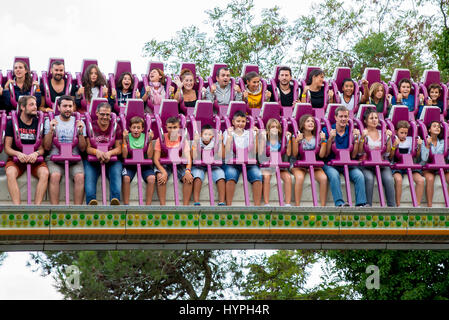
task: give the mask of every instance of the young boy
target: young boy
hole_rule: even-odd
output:
[[[192,159],[194,160],[201,159],[202,150],[209,150],[215,148],[215,143],[219,144],[218,154],[213,156],[222,157],[222,137],[221,132],[218,138],[218,142],[215,142],[214,133],[213,129],[211,125],[204,125],[201,130],[201,140],[198,134],[195,134],[192,149]],[[200,205],[199,199],[201,190],[202,182],[204,179],[206,169],[207,171],[207,166],[193,166],[192,171],[192,175],[194,180],[193,185],[193,193],[194,205]],[[222,168],[217,166],[212,166],[212,180],[216,183],[218,192],[219,201],[218,205],[221,206],[225,205],[225,190],[226,186],[225,181],[225,174]]]
[[[223,143],[225,147],[225,155],[228,156],[233,154],[233,141],[235,141],[236,147],[242,149],[248,148],[249,144],[249,135],[253,133],[248,130],[245,130],[246,122],[246,115],[241,111],[237,111],[234,115],[232,121],[232,126],[223,134]],[[231,206],[235,190],[235,186],[238,181],[242,169],[242,165],[229,165],[225,163],[223,167],[226,179],[226,205]],[[262,194],[262,176],[260,168],[256,165],[247,165],[248,180],[252,185],[254,205],[260,206]],[[253,129],[256,133],[256,136],[254,140],[254,154],[257,154],[258,128],[254,127]]]
[[[442,89],[440,85],[436,83],[433,83],[429,86],[428,91],[429,95],[427,101],[424,103],[428,106],[436,106],[440,108],[440,113],[444,113],[444,106],[443,101],[440,101],[439,99],[442,93]],[[424,105],[423,105],[419,107],[418,115],[418,119],[419,118],[424,107]]]
[[[165,205],[166,201],[166,183],[170,174],[172,173],[172,165],[161,165],[160,160],[162,151],[160,137],[156,142],[154,149],[154,156],[153,160],[156,167],[155,171],[157,180],[157,191],[161,205]],[[186,157],[187,161],[187,165],[179,164],[177,166],[178,179],[183,183],[183,204],[188,206],[192,192],[193,184],[193,177],[191,173],[191,168],[192,164],[189,145],[186,140],[183,149],[183,157]],[[174,157],[177,155],[171,155],[170,152],[178,152],[182,138],[180,131],[180,120],[176,117],[169,117],[166,122],[166,127],[167,133],[164,134],[164,138],[165,144],[169,152],[169,157]]]
[[[412,150],[412,137],[408,136],[408,131],[411,125],[406,121],[399,121],[396,126],[396,131],[397,135],[390,152],[390,160],[394,160],[395,149],[399,149],[399,153],[404,154],[410,154]],[[407,173],[407,169],[393,169],[392,171],[395,183],[396,205],[398,208],[400,204],[402,192],[402,183],[403,175]],[[421,170],[412,170],[413,174],[413,179],[416,185],[415,189],[418,205],[420,205],[422,198],[424,190],[424,179],[422,175]],[[422,140],[419,136],[417,141],[418,145],[416,159],[420,159],[420,155],[422,142]]]
[[[415,99],[414,95],[411,94],[412,82],[408,79],[404,78],[399,81],[398,85],[398,89],[399,91],[397,97],[392,97],[391,105],[403,105],[407,106],[410,112],[413,112],[415,109]],[[419,104],[419,108],[422,108],[424,98],[424,94],[419,94],[419,98],[420,102]]]
[[[128,150],[127,139],[129,140],[129,145],[131,149],[143,149],[145,142],[145,134],[142,134],[145,124],[144,119],[138,116],[136,116],[131,118],[130,123],[130,128],[131,134],[130,136],[128,130],[124,129],[123,134],[122,156],[125,160],[129,154]],[[123,200],[125,205],[129,205],[130,191],[130,184],[134,177],[137,170],[136,166],[125,166],[122,171]],[[146,199],[146,205],[151,205],[154,190],[155,180],[155,174],[152,166],[142,166],[142,177],[145,182],[147,182]],[[149,140],[147,151],[147,156],[149,160],[153,157],[153,145],[152,140],[154,136],[153,131],[148,132]]]

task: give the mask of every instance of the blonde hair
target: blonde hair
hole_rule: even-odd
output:
[[[369,91],[369,95],[371,99],[374,99],[374,97],[379,88],[382,88],[383,93],[383,97],[381,98],[384,98],[386,93],[385,94],[385,90],[383,86],[380,82],[374,82],[371,86],[370,90]]]
[[[270,130],[271,126],[273,123],[276,124],[277,127],[279,131],[279,136],[278,134],[279,141],[281,141],[282,131],[281,125],[279,121],[277,119],[271,118],[267,121],[266,128],[268,129],[267,134],[267,138],[269,138]]]

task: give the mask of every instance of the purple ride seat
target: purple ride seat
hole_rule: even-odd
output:
[[[334,92],[334,101],[337,103],[341,103],[340,95],[338,94],[343,93],[343,81],[348,78],[351,79],[351,69],[346,67],[337,67],[334,72],[333,79],[329,81],[332,89]],[[360,101],[360,90],[359,85],[356,81],[352,80],[354,84],[354,90],[353,94],[354,98],[354,107],[352,111],[352,115],[356,114],[358,110]]]
[[[44,120],[44,114],[40,111],[37,112],[38,121],[38,125],[36,135],[36,140],[34,144],[22,144],[19,131],[18,117],[20,116],[20,111],[11,110],[11,119],[13,127],[14,137],[14,141],[18,149],[23,153],[28,155],[38,150],[41,145],[42,141],[43,130]],[[31,204],[31,164],[27,162],[27,204]],[[43,156],[38,156],[35,163],[39,163],[44,161]],[[12,160],[16,163],[21,163],[15,155]]]
[[[0,144],[0,153],[3,151],[5,142],[5,133],[7,122],[7,118],[6,111],[4,110],[0,110],[0,131],[1,135]],[[4,161],[0,161],[0,167],[4,167],[6,163]]]
[[[428,89],[431,84],[435,83],[440,85],[442,89],[441,96],[437,99],[443,103],[443,111],[440,116],[442,122],[446,119],[448,111],[448,99],[449,97],[448,88],[445,84],[441,82],[440,71],[436,70],[425,70],[422,79],[421,83],[419,83],[419,87],[421,91],[424,95],[424,101],[428,101],[429,93]]]
[[[139,81],[137,76],[132,73],[131,62],[129,61],[125,61],[117,60],[115,67],[115,73],[109,73],[108,84],[111,90],[116,88],[119,80],[122,74],[129,71],[132,75],[134,82],[134,86],[135,87],[131,88],[133,92],[132,99],[136,99],[136,90],[138,90]],[[125,106],[118,104],[118,100],[116,98],[115,105],[111,107],[113,107],[116,112],[120,114],[124,112]]]
[[[60,143],[56,133],[53,137],[53,143],[59,150],[59,154],[52,155],[50,158],[52,162],[64,162],[65,170],[65,189],[66,205],[70,205],[70,192],[69,185],[70,187],[69,168],[69,162],[77,162],[82,160],[80,155],[73,155],[73,148],[77,146],[79,141],[77,131],[77,121],[81,119],[80,114],[77,112],[74,113],[75,118],[74,129],[74,133],[72,143]],[[49,121],[53,120],[55,116],[54,112],[48,112]],[[57,99],[55,103],[56,106]]]
[[[390,87],[390,93],[397,99],[399,92],[398,83],[403,79],[407,79],[411,80],[411,75],[409,69],[395,69],[392,78],[388,83]],[[409,121],[413,121],[416,119],[419,108],[419,87],[417,83],[413,82],[412,83],[410,95],[414,96],[415,103],[414,110],[415,111],[409,112]]]
[[[372,84],[376,82],[377,82],[381,83],[384,89],[384,93],[385,95],[383,111],[380,113],[378,113],[379,120],[383,120],[383,119],[387,118],[387,111],[389,102],[386,98],[387,93],[388,95],[389,90],[388,86],[381,78],[381,73],[380,69],[376,68],[366,68],[362,77],[362,79],[366,79],[368,82],[368,88],[371,88]],[[361,79],[358,84],[360,89],[361,93],[364,94],[364,88],[361,83]]]
[[[449,148],[448,144],[449,140],[449,126],[447,122],[441,121],[440,114],[441,110],[436,106],[425,106],[423,109],[419,120],[417,121],[419,130],[423,139],[423,144],[425,144],[428,136],[429,136],[427,126],[434,121],[440,122],[442,132],[443,132],[444,149],[443,154],[433,154],[431,148],[429,151],[429,157],[427,163],[423,166],[423,170],[437,170],[440,176],[441,184],[443,189],[443,193],[446,207],[449,207],[449,198],[444,171],[449,169],[449,165],[446,161],[449,154]]]
[[[123,164],[127,166],[134,165],[137,167],[137,176],[139,200],[139,205],[143,205],[142,180],[141,165],[152,165],[153,163],[152,159],[146,159],[145,156],[149,143],[153,143],[149,139],[149,132],[151,132],[151,115],[144,113],[144,102],[140,99],[128,99],[126,105],[123,109],[123,111],[120,115],[120,120],[123,130],[127,130],[130,131],[130,121],[133,117],[138,116],[145,120],[143,134],[145,134],[145,138],[144,147],[140,149],[130,149],[129,139],[126,140],[128,148],[129,157],[123,160]]]
[[[396,126],[399,121],[403,120],[409,122],[410,128],[408,132],[408,136],[412,137],[412,150],[410,154],[401,154],[397,148],[395,155],[396,163],[392,165],[392,169],[403,169],[407,170],[407,172],[410,188],[412,198],[413,206],[417,207],[417,202],[413,179],[412,174],[412,169],[418,170],[423,168],[420,164],[414,163],[413,159],[416,155],[417,149],[416,150],[417,145],[416,141],[418,133],[418,129],[417,124],[413,121],[409,121],[409,115],[408,106],[394,105],[391,109],[388,119],[385,119],[387,126],[393,133],[394,138],[392,139],[392,143],[394,143],[396,136]]]
[[[258,65],[248,64],[244,64],[241,75],[241,78],[238,79],[238,85],[239,85],[242,92],[243,93],[246,89],[246,84],[243,78],[247,73],[251,72],[255,72],[259,74],[260,75],[259,69]],[[246,104],[247,107],[245,112],[253,117],[257,117],[260,114],[261,108],[249,108],[248,104]],[[265,93],[267,89],[267,81],[261,77],[260,80],[262,84],[262,96],[261,98],[262,102],[262,106],[265,101]]]
[[[269,130],[266,126],[269,119],[275,119],[279,121],[282,129],[281,148],[278,152],[271,152],[268,140],[264,153],[259,154],[259,159],[260,167],[274,167],[276,170],[276,174],[278,193],[278,197],[280,206],[284,206],[284,200],[282,188],[282,180],[280,174],[280,168],[286,169],[290,167],[290,162],[283,161],[282,157],[286,154],[288,142],[286,135],[288,129],[288,123],[287,118],[282,117],[282,106],[276,102],[265,102],[262,107],[261,112],[256,120],[261,133],[265,130]]]
[[[14,80],[14,64],[19,61],[26,63],[30,71],[31,77],[32,77],[32,81],[38,81],[38,76],[36,72],[31,70],[30,61],[29,57],[15,57],[14,60],[13,65],[13,69],[7,71],[7,77],[6,75],[7,80]],[[17,103],[20,97],[16,97],[15,95],[14,86],[12,82],[9,86],[10,96],[11,105],[15,108],[19,107]],[[34,95],[34,94],[37,89],[35,85],[33,85],[30,91],[30,95]]]
[[[85,59],[82,61],[81,72],[76,72],[76,82],[79,88],[83,86],[82,79],[85,72],[88,67],[93,64],[98,66],[98,61],[93,59]],[[84,93],[83,96],[81,100],[81,108],[82,109],[78,110],[81,114],[88,113],[88,108],[90,108],[92,104],[91,103],[88,107],[88,103],[85,97]],[[99,95],[103,98],[103,86],[101,86]]]
[[[338,149],[335,143],[332,144],[332,151],[335,155],[334,159],[328,162],[328,165],[333,166],[343,166],[344,170],[344,174],[346,186],[346,191],[349,205],[352,206],[352,200],[350,187],[349,172],[349,166],[358,166],[360,161],[351,159],[351,154],[354,148],[353,141],[354,120],[350,117],[348,121],[349,131],[349,144],[348,148],[344,149]],[[331,125],[336,122],[335,117],[335,111],[338,107],[343,105],[337,104],[329,104],[328,111],[329,116],[321,120],[325,123],[328,132],[329,134],[332,129]]]
[[[54,113],[56,110],[56,101],[52,103],[50,93],[49,84],[52,78],[51,71],[51,66],[53,62],[57,61],[61,61],[65,64],[63,58],[50,58],[49,61],[48,68],[46,71],[42,71],[42,75],[39,83],[43,86],[44,90],[42,93],[42,98],[45,99],[45,107],[52,108]],[[66,95],[70,95],[73,83],[73,79],[71,73],[66,71],[65,73],[66,87],[64,93]]]
[[[221,166],[222,162],[221,155],[219,155],[220,145],[219,141],[221,123],[219,115],[214,115],[214,104],[210,101],[197,101],[193,114],[189,116],[191,118],[190,123],[192,130],[192,138],[195,134],[199,135],[201,140],[201,128],[205,125],[211,125],[214,130],[214,148],[209,150],[201,149],[200,145],[197,146],[197,150],[202,150],[199,154],[200,158],[193,160],[193,165],[198,166],[206,166],[208,173],[208,182],[210,201],[210,205],[214,206],[214,198],[212,174],[212,166]]]
[[[178,102],[175,100],[163,99],[159,111],[159,113],[154,115],[158,136],[160,138],[161,152],[161,157],[159,161],[163,165],[172,165],[173,169],[173,180],[175,201],[175,205],[179,206],[179,200],[177,170],[177,164],[187,164],[187,159],[183,158],[182,153],[185,143],[189,143],[189,138],[186,123],[186,117],[178,112]],[[180,127],[179,131],[181,135],[181,140],[179,146],[176,148],[167,148],[164,136],[166,132],[166,126],[165,128],[166,120],[171,117],[177,117],[180,121]]]
[[[280,90],[278,86],[279,84],[279,69],[282,67],[287,67],[282,65],[275,66],[273,78],[269,81],[272,87],[274,100],[278,103],[281,104],[280,95]],[[292,78],[290,85],[293,85],[293,101],[297,101],[299,97],[299,91],[300,85],[298,81],[298,80]],[[286,117],[290,117],[291,116],[293,112],[294,106],[288,107],[290,106],[282,106],[282,116]]]
[[[181,71],[185,69],[186,69],[192,72],[194,80],[194,84],[193,89],[196,93],[197,97],[197,100],[202,100],[203,98],[202,94],[202,90],[204,86],[204,82],[202,77],[196,73],[196,67],[195,63],[183,62],[181,65],[179,74],[180,76]],[[185,104],[183,97],[182,90],[180,92],[180,96],[179,107],[181,111],[182,112],[187,116],[193,114],[195,107],[186,107]],[[176,87],[175,83],[173,85]]]
[[[291,119],[291,123],[293,135],[295,138],[299,133],[299,129],[298,125],[301,117],[306,114],[309,114],[313,116],[315,123],[316,131],[315,149],[311,150],[304,150],[302,144],[299,145],[298,156],[299,159],[294,163],[294,167],[307,168],[309,169],[309,173],[311,184],[312,196],[314,207],[318,206],[318,201],[316,191],[314,172],[314,168],[320,167],[324,167],[324,162],[320,160],[317,160],[317,155],[321,147],[320,144],[320,138],[319,134],[321,131],[321,120],[314,116],[313,115],[313,109],[310,103],[296,103]]]
[[[148,69],[147,74],[142,74],[142,87],[144,88],[149,85],[149,76],[151,71],[156,68],[162,70],[160,71],[164,71],[164,64],[161,62],[156,62],[150,61],[148,65]],[[165,74],[166,79],[165,90],[165,99],[170,99],[170,94],[169,89],[172,85],[172,80],[170,76],[166,75]],[[159,113],[160,105],[153,105],[153,104],[149,98],[146,103],[146,104],[149,108],[151,110],[152,114],[157,114]]]
[[[108,100],[104,98],[94,98],[91,102],[88,110],[85,114],[86,120],[86,129],[90,143],[92,147],[99,150],[103,152],[107,152],[110,148],[114,146],[115,142],[116,131],[117,125],[117,117],[115,113],[111,111],[111,119],[110,123],[113,127],[110,133],[109,143],[97,143],[94,135],[92,123],[97,120],[96,111],[98,105],[103,102],[108,102]],[[103,205],[106,205],[106,179],[105,164],[101,162],[102,188],[102,197]],[[87,160],[90,162],[98,162],[98,158],[93,155],[88,155]],[[118,160],[117,156],[111,156],[110,161],[111,162],[119,161]]]
[[[369,149],[367,138],[365,141],[364,146],[364,151],[367,155],[367,159],[360,161],[360,166],[371,167],[375,167],[376,176],[378,188],[379,197],[381,206],[384,207],[385,203],[382,180],[381,176],[380,167],[390,167],[391,165],[388,160],[384,159],[384,155],[386,151],[387,147],[388,140],[386,136],[387,125],[385,121],[379,118],[379,123],[377,129],[381,130],[381,149]],[[375,109],[374,105],[364,104],[359,106],[358,112],[354,120],[358,125],[360,132],[361,132],[365,129],[364,120],[364,114],[366,110],[371,108]]]
[[[324,88],[324,103],[322,108],[313,108],[314,113],[312,114],[315,116],[320,119],[324,118],[326,109],[327,107],[329,96],[328,97],[329,84],[325,79],[323,84]],[[307,66],[303,77],[304,78],[300,79],[301,87],[304,89],[307,85],[307,80],[311,71],[314,70],[321,69],[320,67],[314,66]],[[306,99],[306,103],[311,103],[310,98],[310,93],[308,92]]]
[[[216,80],[217,70],[223,67],[228,67],[228,65],[223,63],[217,63],[213,65],[212,69],[211,76],[209,76],[207,80],[206,87],[210,87],[215,84]],[[219,105],[217,99],[214,100],[213,106],[220,118],[224,118],[226,115],[229,105]],[[235,97],[235,92],[234,87],[236,83],[235,77],[231,77],[230,79],[231,91],[230,89],[231,93],[230,92],[231,100],[229,101],[233,101]]]

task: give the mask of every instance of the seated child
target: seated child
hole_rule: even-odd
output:
[[[176,117],[171,117],[166,120],[166,127],[167,133],[164,133],[164,138],[165,144],[169,152],[169,157],[173,157],[178,156],[170,153],[172,152],[178,152],[181,147],[183,148],[182,153],[183,157],[186,157],[187,161],[187,165],[181,164],[177,164],[177,172],[178,178],[183,184],[183,204],[188,206],[192,192],[193,184],[193,177],[191,173],[191,168],[192,164],[191,160],[189,144],[185,141],[184,146],[180,146],[181,141],[182,139],[180,131],[180,120]],[[157,191],[161,205],[165,205],[166,201],[166,183],[170,174],[172,173],[172,165],[162,165],[160,161],[162,153],[161,140],[159,137],[154,148],[154,156],[153,160],[156,167],[155,171],[157,180]]]
[[[249,140],[250,131],[245,129],[247,119],[245,113],[241,111],[237,111],[234,115],[232,121],[232,125],[223,135],[223,143],[225,147],[225,156],[232,155],[233,153],[233,142],[235,142],[237,148],[244,149],[249,147]],[[235,186],[239,179],[240,174],[242,170],[242,165],[233,165],[224,163],[223,167],[226,179],[226,205],[231,206],[235,190]],[[247,165],[248,180],[252,185],[254,203],[257,207],[260,205],[262,193],[262,177],[260,169],[257,165]],[[257,145],[256,141],[258,140],[258,129],[256,127],[252,128],[256,133],[256,137],[254,141],[254,150],[250,150],[257,154]]]
[[[280,122],[276,119],[269,119],[266,126],[267,130],[265,138],[263,143],[260,148],[259,153],[265,154],[266,143],[269,142],[270,152],[280,152],[281,148],[282,135],[282,131]],[[275,172],[275,167],[269,167],[263,168],[261,170],[263,177],[263,193],[265,207],[269,205],[270,183],[272,174]],[[292,180],[290,174],[287,169],[281,169],[280,173],[284,186],[285,202],[285,206],[291,206],[292,190]],[[285,133],[287,137],[288,144],[285,156],[287,159],[283,159],[283,161],[287,161],[291,154],[292,145],[290,141],[291,135],[290,131]]]
[[[260,82],[260,77],[258,73],[251,71],[246,74],[244,78],[246,85],[246,89],[243,93],[243,97],[244,101],[248,104],[249,108],[261,108],[263,103],[262,98],[263,94],[262,90],[263,88],[261,80]],[[265,101],[269,101],[271,96],[271,92],[267,90],[265,92]]]
[[[215,146],[214,129],[209,125],[204,125],[201,130],[201,138],[196,133],[192,147],[192,160],[201,159],[201,154],[203,149],[208,150],[213,149]],[[193,193],[194,205],[200,205],[199,201],[202,183],[204,179],[207,168],[206,166],[192,166],[192,175],[194,180],[193,185]],[[224,170],[220,167],[216,166],[212,166],[212,180],[216,183],[219,197],[219,206],[225,205],[225,193],[226,187]],[[221,159],[222,147],[222,136],[220,132],[218,143],[219,147],[218,154]]]
[[[438,106],[440,109],[440,113],[444,113],[444,105],[443,101],[439,99],[442,93],[442,89],[440,85],[436,83],[434,83],[429,86],[428,90],[429,96],[426,102],[427,107],[428,106]],[[418,115],[418,119],[419,118],[424,107],[423,105],[419,107]]]
[[[399,149],[399,153],[403,154],[407,154],[411,153],[412,145],[412,137],[408,136],[408,132],[410,125],[408,122],[403,120],[398,122],[396,126],[396,131],[397,135],[390,152],[390,161],[394,160],[395,149]],[[393,169],[392,171],[395,184],[396,206],[399,207],[401,199],[402,191],[402,183],[403,175],[407,173],[407,169]],[[413,174],[413,179],[416,185],[415,189],[416,193],[417,201],[418,205],[420,205],[422,198],[424,190],[424,179],[422,176],[421,170],[412,170]],[[416,158],[419,159],[421,151],[422,139],[418,138],[418,148]]]
[[[404,78],[399,81],[398,86],[398,90],[399,92],[397,97],[392,96],[392,100],[391,104],[394,105],[403,105],[407,106],[410,112],[413,112],[415,109],[415,98],[413,94],[411,94],[412,82],[408,79]],[[422,105],[424,96],[420,93],[419,98],[421,102],[420,104]]]
[[[123,134],[122,156],[125,160],[129,154],[126,139],[128,139],[130,149],[143,149],[145,142],[145,134],[142,134],[145,126],[145,123],[143,118],[136,116],[131,118],[130,123],[130,128],[131,134],[130,136],[128,130],[124,129]],[[122,174],[123,200],[125,205],[129,205],[130,191],[130,184],[134,177],[137,171],[137,167],[128,165],[123,167]],[[146,205],[151,205],[154,190],[155,180],[155,174],[152,166],[142,166],[142,177],[145,182],[147,182],[146,197]],[[147,154],[148,159],[153,158],[153,145],[152,140],[154,136],[153,132],[149,131],[149,140]]]

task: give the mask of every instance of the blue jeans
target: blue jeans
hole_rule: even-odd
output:
[[[85,176],[85,181],[86,203],[88,204],[92,199],[96,199],[96,194],[98,177],[101,175],[101,166],[99,162],[90,162],[86,160],[83,160]],[[115,162],[110,162],[106,164],[106,176],[109,181],[110,189],[110,200],[114,198],[120,200],[122,183],[122,164],[119,160]]]
[[[233,180],[237,183],[239,179],[240,174],[242,171],[242,165],[230,165],[224,164],[222,168],[223,168],[225,175],[226,181]],[[247,170],[247,176],[248,182],[253,183],[257,181],[262,181],[262,174],[260,168],[256,165],[248,165],[246,166]]]
[[[345,203],[341,190],[340,173],[344,173],[344,167],[335,167],[324,165],[323,169],[327,176],[329,181],[332,194],[334,201],[335,206],[341,205]],[[356,205],[362,205],[366,204],[365,180],[363,174],[360,169],[353,167],[349,167],[349,175],[350,181],[354,182],[355,189],[356,201]]]

